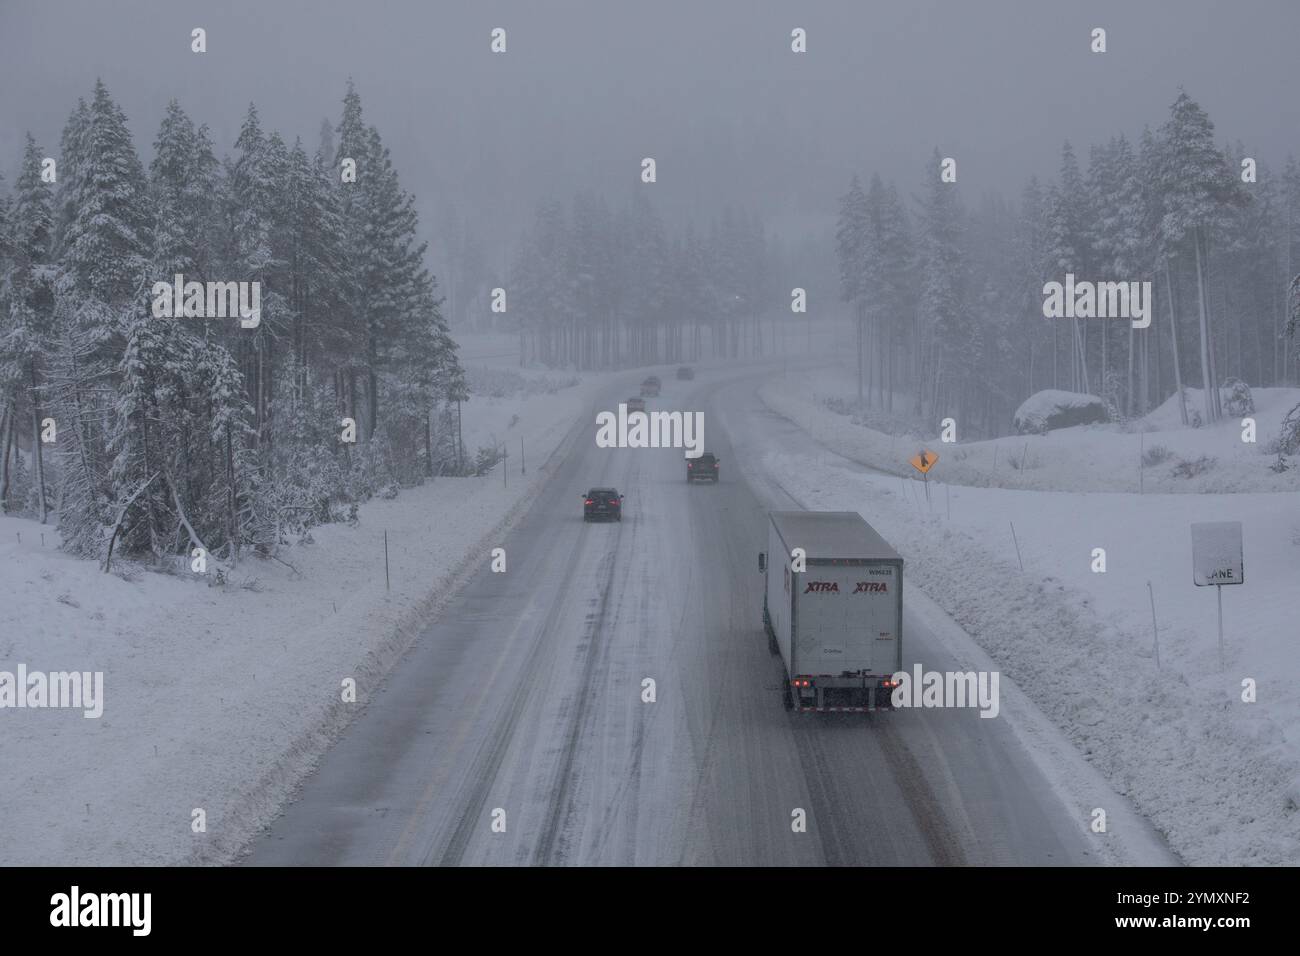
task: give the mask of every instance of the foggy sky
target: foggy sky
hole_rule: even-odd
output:
[[[248,102],[257,102],[264,125],[315,150],[322,117],[337,123],[346,79],[355,78],[368,122],[379,126],[407,189],[418,195],[426,234],[438,236],[434,213],[449,201],[496,250],[531,220],[538,198],[569,199],[586,187],[619,204],[637,184],[642,156],[658,161],[655,205],[672,220],[691,215],[702,225],[727,201],[758,210],[774,229],[791,237],[829,222],[853,172],[893,179],[905,195],[916,191],[935,147],[958,160],[959,182],[968,201],[991,189],[1015,199],[1030,173],[1054,179],[1062,140],[1071,139],[1085,164],[1089,146],[1122,132],[1133,138],[1164,121],[1180,84],[1209,112],[1221,142],[1242,139],[1256,157],[1276,167],[1300,148],[1300,3],[1290,0],[1099,2],[832,2],[511,0],[507,2],[236,0],[0,0],[0,169],[11,183],[27,129],[51,155],[69,112],[100,76],[129,117],[137,148],[147,163],[166,101],[174,96],[196,121],[209,124],[219,156],[230,152]],[[508,53],[489,53],[489,31],[498,26],[508,30]],[[1089,52],[1089,31],[1107,28],[1109,53]],[[790,30],[807,29],[809,53],[790,53]],[[190,29],[207,29],[208,53],[190,52]]]

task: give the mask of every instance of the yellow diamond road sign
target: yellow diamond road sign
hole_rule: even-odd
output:
[[[938,459],[938,455],[931,451],[923,450],[910,459],[910,464],[920,472],[925,475],[934,465]]]

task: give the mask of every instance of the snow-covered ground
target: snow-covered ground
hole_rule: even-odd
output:
[[[269,818],[456,585],[489,559],[491,549],[549,474],[548,461],[570,439],[605,377],[584,375],[582,384],[550,391],[540,388],[494,398],[476,396],[464,405],[464,441],[469,454],[481,445],[509,442],[509,485],[504,488],[499,464],[487,478],[443,478],[361,506],[358,525],[322,525],[275,561],[246,558],[224,587],[207,586],[210,579],[146,572],[116,561],[112,575],[58,551],[56,531],[25,519],[0,518],[0,590],[6,597],[0,634],[0,671],[103,671],[105,704],[102,718],[86,719],[80,710],[18,709],[2,711],[4,775],[0,775],[0,864],[164,864],[224,861]],[[343,703],[342,681],[356,680],[357,703]],[[191,832],[195,809],[206,812],[207,833]],[[524,439],[528,475],[520,475],[519,435]],[[385,586],[384,531],[388,531],[389,591]]]
[[[1193,492],[1300,491],[1300,460],[1292,459],[1290,469],[1279,474],[1270,467],[1278,458],[1266,450],[1289,410],[1300,403],[1300,388],[1264,388],[1254,389],[1256,442],[1244,442],[1241,418],[1230,416],[1213,425],[1199,428],[1181,426],[1174,396],[1144,418],[1128,422],[1073,427],[1041,435],[1009,436],[987,441],[964,442],[961,418],[956,417],[956,444],[940,442],[941,421],[922,427],[910,427],[901,411],[907,399],[899,398],[900,413],[892,419],[882,413],[869,413],[869,426],[826,405],[828,400],[842,409],[855,395],[855,383],[848,370],[819,370],[816,376],[791,376],[771,382],[762,392],[766,404],[800,426],[829,448],[881,471],[911,476],[908,459],[923,446],[940,454],[931,478],[963,485],[1064,491]],[[1187,388],[1188,410],[1202,409],[1201,390]]]
[[[856,463],[831,453],[819,459],[772,449],[765,455],[765,469],[810,508],[859,511],[906,556],[909,577],[974,637],[1119,791],[1130,797],[1189,864],[1300,864],[1300,633],[1295,600],[1300,591],[1300,493],[1154,494],[1008,490],[954,484],[977,473],[979,456],[960,446],[931,446],[961,464],[947,485],[931,476],[928,505],[922,482],[863,469],[894,470],[888,462],[905,458],[886,434],[869,430],[829,411],[800,388],[773,383],[764,389],[765,400],[829,448],[857,458]],[[1192,584],[1190,523],[1232,520],[1243,522],[1246,583],[1224,589],[1225,667],[1219,668],[1215,592]],[[1038,483],[1050,486],[1066,461],[1103,480],[1115,446],[1138,438],[1103,429],[1070,429],[1041,439]],[[1217,442],[1216,429],[1180,430],[1147,435],[1183,455]],[[1294,390],[1256,390],[1262,442],[1263,423],[1300,399]],[[1160,669],[1155,666],[1149,581],[1154,595],[1160,645]],[[1093,572],[1093,548],[1106,549],[1106,572]],[[1243,681],[1256,684],[1257,702],[1243,702]],[[1026,439],[1005,439],[992,445],[1022,447]]]

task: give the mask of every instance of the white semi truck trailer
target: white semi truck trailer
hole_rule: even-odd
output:
[[[759,565],[765,576],[763,619],[771,653],[780,656],[785,667],[784,705],[800,712],[871,711],[890,708],[895,675],[902,670],[902,557],[856,512],[771,512],[767,551],[759,554]]]

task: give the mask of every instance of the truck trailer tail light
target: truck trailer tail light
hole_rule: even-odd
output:
[[[812,687],[811,681],[807,679],[793,679],[791,682],[792,686],[806,688]]]
[[[593,499],[586,499],[585,502],[586,505],[590,505],[594,504],[594,503]]]

